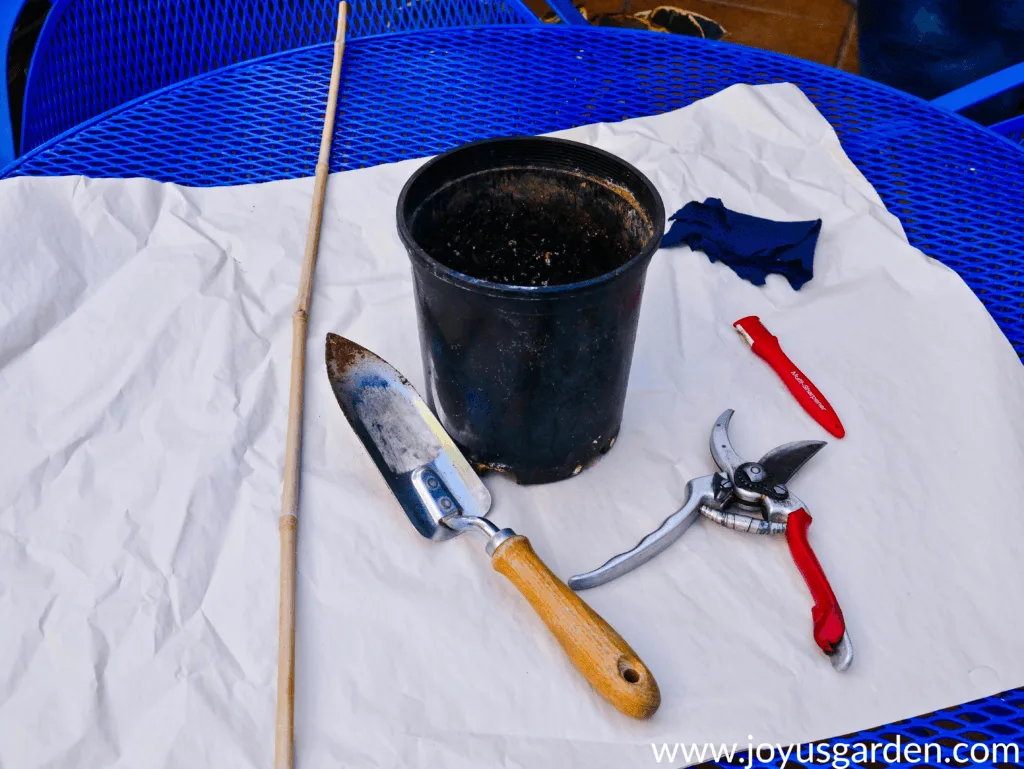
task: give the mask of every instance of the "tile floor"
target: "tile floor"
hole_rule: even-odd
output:
[[[652,9],[661,5],[672,5],[710,17],[725,27],[727,34],[724,40],[783,53],[857,73],[856,22],[855,7],[845,0],[582,0],[591,16],[604,13],[630,13]],[[542,16],[548,11],[544,0],[526,0],[528,5]]]

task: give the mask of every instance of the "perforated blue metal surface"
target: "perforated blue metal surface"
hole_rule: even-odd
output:
[[[1010,139],[1020,144],[1024,144],[1024,114],[1015,118],[1003,122],[1000,127],[1000,131]]]
[[[333,40],[339,0],[59,0],[50,12],[37,44],[26,86],[21,148],[23,153],[79,123],[137,97],[192,76],[268,54]],[[519,0],[349,0],[349,38],[386,33],[440,27],[528,23],[539,24],[538,18]]]
[[[913,244],[956,269],[979,295],[1019,352],[1024,356],[1024,152],[1018,146],[958,116],[935,109],[923,101],[846,73],[764,51],[683,37],[610,29],[535,26],[437,31],[366,38],[349,43],[331,169],[347,169],[438,153],[465,141],[506,134],[535,134],[598,121],[611,121],[678,108],[732,84],[790,81],[800,86],[837,131],[846,151],[902,222]],[[314,166],[331,53],[329,46],[316,46],[245,63],[171,86],[69,132],[59,140],[15,162],[9,174],[141,176],[193,185],[235,184],[308,175]]]
[[[674,36],[608,29],[523,26],[425,32],[354,40],[348,47],[331,167],[337,171],[433,154],[470,140],[499,135],[534,134],[600,121],[612,121],[676,109],[732,84],[790,81],[799,85],[836,129],[846,151],[902,222],[913,244],[958,270],[985,303],[1020,354],[1024,352],[1024,152],[1018,146],[966,120],[895,91],[831,69],[753,49]],[[141,176],[199,186],[235,184],[310,175],[315,163],[331,58],[330,46],[318,46],[239,65],[168,87],[78,127],[17,161],[6,175],[83,174],[96,177]],[[1024,691],[1015,691],[829,742],[929,741],[943,744],[1024,742]],[[781,766],[781,762],[755,762],[753,766]]]

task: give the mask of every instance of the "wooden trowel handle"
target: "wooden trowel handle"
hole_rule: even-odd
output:
[[[492,564],[495,570],[507,577],[532,606],[566,652],[572,662],[602,697],[623,713],[638,719],[650,718],[660,705],[660,690],[651,672],[619,634],[549,569],[537,555],[526,537],[516,535],[501,543],[492,555]]]

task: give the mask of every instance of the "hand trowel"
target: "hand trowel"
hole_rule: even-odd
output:
[[[492,501],[486,487],[410,383],[397,370],[374,353],[341,336],[328,333],[326,345],[327,369],[332,388],[344,413],[416,530],[431,541],[443,541],[473,529],[486,536],[486,549],[494,569],[508,578],[535,610],[576,667],[600,695],[620,711],[635,718],[650,718],[660,705],[660,693],[656,681],[644,663],[615,630],[551,572],[534,551],[528,539],[485,519]]]

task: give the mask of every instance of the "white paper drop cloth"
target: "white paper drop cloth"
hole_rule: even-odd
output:
[[[650,565],[584,596],[631,643],[659,679],[664,705],[649,723],[626,719],[592,693],[509,584],[492,571],[479,539],[430,544],[410,527],[341,415],[324,375],[322,339],[333,330],[372,348],[422,385],[408,262],[393,225],[397,191],[422,160],[334,175],[330,181],[310,329],[298,581],[297,766],[590,769],[654,766],[650,742],[800,742],[857,730],[1024,684],[1021,606],[1024,476],[1024,367],[981,304],[954,273],[908,246],[900,225],[844,154],[831,128],[794,86],[735,87],[672,114],[564,132],[627,158],[655,181],[670,213],[691,200],[718,196],[732,209],[774,219],[824,219],[812,281],[797,293],[775,275],[760,289],[686,248],[661,251],[650,268],[623,427],[615,450],[579,478],[526,489],[492,477],[493,520],[524,533],[563,579],[631,545],[681,505],[685,480],[713,470],[706,443],[715,416],[732,406],[734,444],[748,458],[790,440],[828,438],[730,327],[741,316],[757,313],[835,406],[847,428],[792,483],[815,517],[810,536],[844,609],[857,656],[849,674],[835,674],[811,638],[809,597],[781,539],[770,541],[700,523]],[[282,474],[292,311],[311,193],[310,178],[234,188],[190,189],[145,180],[23,179],[0,184],[0,766],[21,768],[270,767],[273,728],[278,580],[277,520]]]

